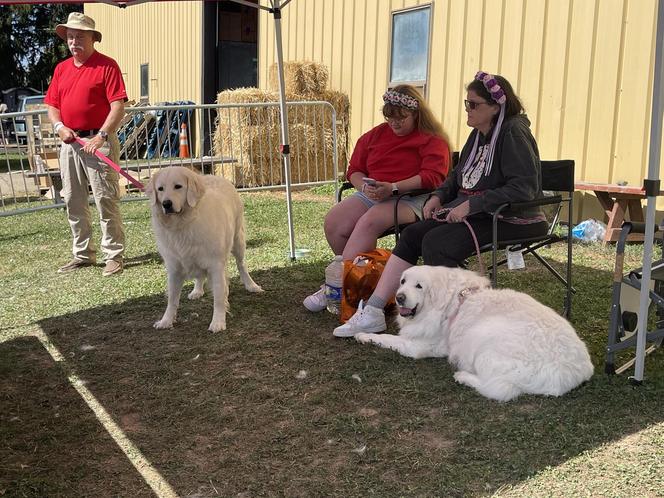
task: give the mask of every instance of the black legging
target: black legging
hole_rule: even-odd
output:
[[[469,257],[476,254],[474,242],[468,227],[465,223],[445,223],[429,219],[414,223],[405,228],[393,252],[398,257],[416,266],[420,256],[422,256],[424,264],[437,266],[458,267]],[[526,238],[546,234],[549,224],[545,221],[530,224],[516,224],[498,221],[498,240],[509,240]],[[492,219],[487,217],[468,218],[475,234],[480,247],[492,242]]]

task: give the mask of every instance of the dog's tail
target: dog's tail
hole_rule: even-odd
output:
[[[560,396],[575,388],[592,377],[594,369],[587,352],[584,358],[566,358],[559,361],[546,363],[542,365],[536,375],[530,376],[527,382],[528,385],[524,385],[524,391],[539,394],[554,396]]]

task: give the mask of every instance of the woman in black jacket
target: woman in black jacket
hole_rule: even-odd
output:
[[[374,293],[366,303],[361,303],[355,315],[333,332],[336,337],[350,337],[360,332],[380,332],[386,329],[383,307],[398,287],[401,274],[404,270],[416,264],[421,255],[425,264],[456,267],[475,252],[473,236],[464,220],[471,226],[480,246],[492,241],[492,215],[502,203],[529,201],[541,196],[541,168],[538,149],[522,105],[508,81],[501,76],[478,72],[467,88],[465,104],[468,125],[473,128],[461,152],[458,165],[439,189],[434,192],[423,208],[423,220],[415,223],[405,229],[388,262]],[[520,239],[545,234],[549,225],[538,207],[521,211],[504,211],[498,226],[498,240]]]

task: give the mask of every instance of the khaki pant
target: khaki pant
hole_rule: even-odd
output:
[[[104,254],[104,261],[115,260],[122,261],[125,243],[125,238],[119,206],[119,174],[95,156],[84,152],[79,144],[75,142],[70,144],[62,144],[59,160],[63,185],[62,194],[67,210],[67,214],[73,237],[73,255],[76,260],[96,262],[96,251],[92,235],[92,230],[88,200],[89,198],[88,188],[91,187],[96,206],[99,212],[102,235],[101,248]],[[103,147],[98,150],[118,164],[119,159],[120,145],[116,136],[112,133]]]

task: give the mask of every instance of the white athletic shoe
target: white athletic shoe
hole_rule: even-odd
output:
[[[322,285],[319,290],[312,294],[308,296],[304,299],[303,304],[305,308],[312,312],[319,312],[325,310],[327,306],[326,298],[325,293],[325,285]]]
[[[344,324],[334,329],[333,334],[336,337],[352,337],[359,333],[376,333],[386,330],[386,325],[385,316],[383,310],[372,306],[365,306],[363,301],[360,301],[356,313]]]

